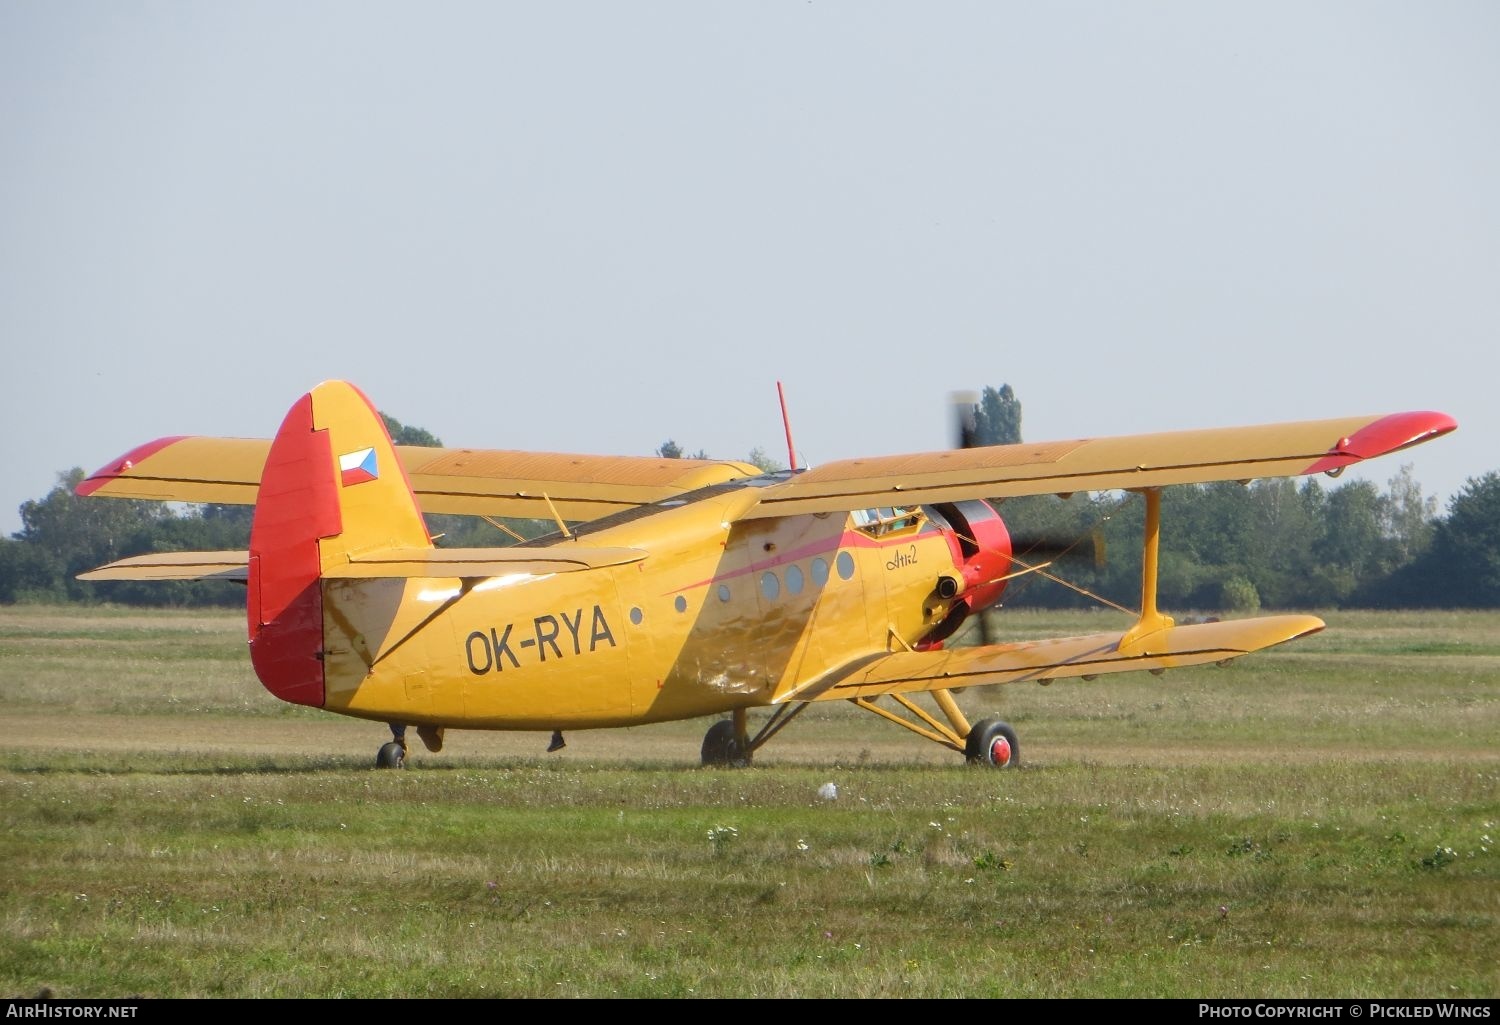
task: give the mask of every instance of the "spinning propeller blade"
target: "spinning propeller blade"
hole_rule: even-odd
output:
[[[1010,539],[1013,556],[1025,567],[1040,563],[1087,558],[1097,567],[1104,565],[1105,549],[1102,531],[1097,530],[1081,536],[1045,534],[1027,535],[1013,534]],[[955,449],[966,449],[980,447],[977,419],[979,394],[967,391],[956,391],[950,394],[952,421],[952,444]],[[980,644],[989,645],[993,640],[987,611],[981,609],[976,617]]]

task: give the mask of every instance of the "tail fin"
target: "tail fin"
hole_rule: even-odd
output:
[[[263,471],[250,537],[247,612],[251,658],[257,674],[269,691],[287,701],[322,707],[325,702],[323,572],[338,569],[360,554],[391,548],[431,548],[431,541],[418,506],[380,415],[360,390],[343,381],[329,381],[319,385],[292,406],[273,441]]]

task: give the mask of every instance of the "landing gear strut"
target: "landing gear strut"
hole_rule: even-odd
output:
[[[963,753],[969,763],[997,768],[1015,767],[1019,760],[1019,746],[1016,733],[1010,725],[998,719],[982,719],[971,726],[948,689],[934,689],[930,694],[946,722],[923,709],[904,693],[887,695],[900,708],[893,710],[877,705],[874,698],[852,698],[853,704],[952,750]]]

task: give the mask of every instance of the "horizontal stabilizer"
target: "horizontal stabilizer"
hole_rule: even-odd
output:
[[[1100,674],[1144,670],[1157,671],[1220,662],[1317,632],[1326,626],[1322,620],[1305,614],[1173,626],[1145,636],[1123,653],[1119,648],[1125,633],[1107,633],[938,651],[907,651],[888,654],[854,664],[777,698],[778,702],[845,699],[1023,681],[1042,682]]]
[[[219,551],[215,552],[172,552],[154,553],[127,558],[77,575],[78,579],[92,581],[120,581],[125,580],[152,581],[220,579],[244,581],[248,578],[248,553],[244,551]]]
[[[646,552],[639,549],[559,546],[554,548],[474,548],[456,549],[402,548],[362,553],[347,563],[327,569],[324,578],[357,579],[420,577],[452,577],[471,579],[517,574],[542,575],[628,564],[645,558]],[[217,579],[246,581],[248,557],[246,551],[153,553],[120,560],[78,575],[78,579],[96,581],[159,581]]]

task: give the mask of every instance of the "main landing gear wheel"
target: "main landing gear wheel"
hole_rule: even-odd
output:
[[[1002,769],[1016,766],[1019,761],[1019,746],[1016,733],[1012,727],[1003,721],[992,719],[986,719],[974,724],[966,739],[966,759],[971,764],[984,765]]]
[[[747,767],[751,762],[751,754],[743,749],[733,721],[726,719],[714,723],[707,732],[702,745],[701,758],[703,766],[734,767]]]

